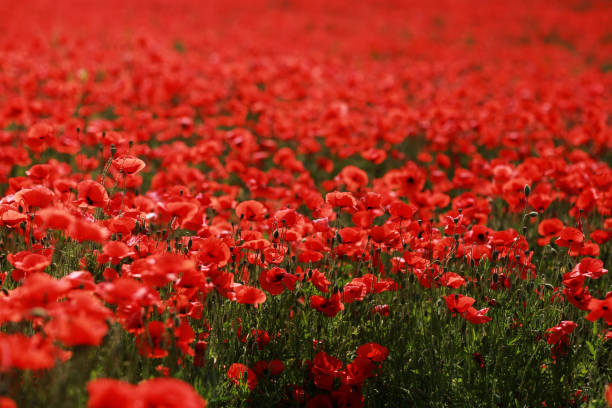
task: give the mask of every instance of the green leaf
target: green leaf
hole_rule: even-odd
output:
[[[593,345],[590,341],[586,340],[586,344],[593,358],[597,357],[596,356],[596,351]]]

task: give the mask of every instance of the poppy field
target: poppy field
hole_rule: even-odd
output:
[[[177,408],[230,407],[612,407],[612,278],[607,270],[612,264],[612,2],[605,0],[514,1],[436,0],[345,1],[303,0],[129,0],[33,0],[0,4],[0,407]]]

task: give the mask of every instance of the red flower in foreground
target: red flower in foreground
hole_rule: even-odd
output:
[[[46,145],[52,144],[55,140],[55,131],[54,127],[49,124],[43,123],[39,123],[34,125],[29,129],[25,138],[25,142],[27,146],[31,149],[36,152],[40,152],[44,150],[47,146]]]
[[[116,170],[123,174],[132,175],[136,174],[145,168],[146,164],[138,158],[130,155],[122,155],[112,160],[112,167]]]
[[[135,396],[137,391],[137,387],[129,383],[123,382],[119,380],[104,378],[91,381],[87,384],[87,390],[89,395],[88,408],[132,408],[141,407],[141,402]]]
[[[86,180],[79,183],[78,188],[78,198],[79,202],[86,204],[90,206],[98,207],[102,208],[107,206],[109,202],[109,197],[107,192],[105,188],[99,183],[93,180]]]
[[[456,294],[452,294],[445,297],[444,298],[446,302],[447,306],[454,316],[456,313],[462,314],[468,310],[474,303],[476,299],[462,295]]]
[[[248,221],[257,221],[262,220],[265,214],[266,210],[263,204],[257,201],[252,200],[248,200],[240,203],[236,208],[236,214],[240,219],[244,219]]]
[[[7,397],[0,397],[0,408],[17,408],[17,406],[15,402],[11,399]]]
[[[238,386],[245,383],[245,380],[249,389],[252,390],[257,386],[258,380],[255,372],[246,366],[242,364],[238,363],[234,363],[229,367],[227,374],[229,378],[232,383]]]
[[[595,321],[602,318],[610,325],[612,323],[612,297],[609,297],[602,300],[594,298],[591,298],[587,309],[591,312],[586,316],[586,320]]]
[[[372,361],[379,362],[384,361],[387,357],[389,353],[389,349],[376,343],[367,343],[360,346],[357,350],[357,354],[359,357],[372,359]]]
[[[276,267],[276,268],[263,270],[260,275],[260,283],[262,288],[273,295],[280,295],[286,288],[292,291],[295,289],[295,285],[297,280],[297,276],[292,274],[287,273],[285,269]]]
[[[558,239],[554,242],[558,245],[562,247],[568,247],[570,251],[570,254],[579,251],[584,245],[584,234],[579,230],[575,228],[569,227],[565,227],[560,233]]]
[[[491,321],[491,317],[485,315],[489,310],[489,308],[485,308],[478,310],[470,306],[462,316],[472,324],[483,324]]]
[[[103,378],[90,381],[86,386],[89,394],[88,408],[206,408],[206,401],[200,397],[190,385],[180,380],[172,378],[156,378],[145,381],[136,386],[122,381],[111,379]]]
[[[237,302],[243,304],[250,304],[257,305],[266,302],[266,296],[264,292],[257,288],[248,286],[240,285],[234,289],[235,294]]]
[[[565,344],[569,343],[569,334],[571,334],[577,326],[576,322],[570,321],[562,321],[559,325],[548,329],[546,335],[547,339],[547,343],[552,345],[555,344],[565,343]]]
[[[138,396],[143,402],[143,407],[150,408],[205,408],[207,404],[205,400],[200,397],[190,385],[183,381],[172,378],[155,378],[143,382],[138,385]]]
[[[313,360],[311,370],[313,377],[315,386],[321,389],[332,390],[334,377],[340,377],[343,364],[340,360],[322,351],[316,354]]]
[[[329,317],[333,317],[337,315],[341,310],[344,310],[344,305],[341,301],[341,295],[339,292],[335,292],[329,299],[316,295],[311,296],[310,301],[310,305],[317,310],[322,313]]]

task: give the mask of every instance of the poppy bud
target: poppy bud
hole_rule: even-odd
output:
[[[188,244],[187,248],[189,249],[187,250],[191,250],[193,243],[192,238],[189,238]]]
[[[340,234],[338,232],[336,235],[336,241],[341,244],[342,242],[342,238]]]
[[[528,214],[528,215],[533,218],[537,217],[539,215],[537,211],[533,211]]]
[[[113,156],[114,157],[117,151],[117,149],[115,145],[113,144],[112,143],[110,148],[111,156]]]
[[[273,236],[275,240],[279,238],[279,234],[278,230],[275,230],[273,234]]]
[[[526,198],[528,198],[530,196],[531,190],[530,186],[527,183],[524,188],[524,193]]]

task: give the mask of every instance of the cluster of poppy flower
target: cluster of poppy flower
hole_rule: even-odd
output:
[[[612,76],[604,69],[611,44],[602,31],[581,29],[588,18],[603,22],[612,15],[604,3],[580,14],[563,3],[544,6],[480,4],[482,16],[462,3],[423,7],[413,2],[398,2],[394,10],[375,4],[339,4],[337,9],[318,1],[274,7],[253,17],[238,7],[205,8],[192,0],[177,1],[173,8],[153,2],[138,14],[114,0],[75,7],[35,0],[36,7],[16,7],[2,19],[6,37],[23,39],[1,43],[0,99],[0,371],[19,375],[60,367],[86,347],[105,347],[111,327],[119,326],[138,358],[156,360],[161,377],[134,384],[90,374],[88,407],[203,407],[207,405],[190,384],[168,376],[178,374],[189,380],[187,367],[221,366],[223,382],[254,393],[269,383],[286,385],[286,403],[311,407],[363,407],[368,379],[385,376],[387,360],[396,351],[364,330],[344,361],[325,348],[327,339],[312,339],[314,356],[275,354],[273,346],[305,332],[283,333],[277,322],[249,317],[266,307],[277,308],[273,315],[290,323],[310,318],[314,327],[364,314],[387,322],[406,318],[395,310],[410,302],[422,302],[422,308],[441,316],[461,316],[467,324],[486,330],[500,304],[493,296],[554,289],[552,301],[565,315],[580,310],[585,320],[612,325],[612,295],[584,285],[606,276],[612,237],[611,98]],[[572,333],[585,322],[563,319],[557,326],[541,328],[555,362],[568,354]],[[43,23],[40,35],[10,21],[59,21],[64,32],[51,36]],[[468,353],[481,369],[489,364],[480,351]],[[533,15],[543,24],[537,29],[519,27]],[[100,23],[111,9],[126,11],[112,15],[115,27]],[[141,28],[136,36],[123,34],[122,25]],[[0,407],[15,406],[10,398],[0,398]],[[492,25],[502,10],[508,21]],[[435,308],[436,301],[445,301],[448,312]],[[204,19],[215,30],[201,32]],[[231,20],[239,22],[236,29],[223,28]],[[511,307],[527,310],[525,299]],[[612,338],[612,330],[598,333],[603,338]],[[515,312],[511,325],[522,325]],[[163,14],[164,28],[154,23]],[[22,390],[12,390],[17,401]]]

